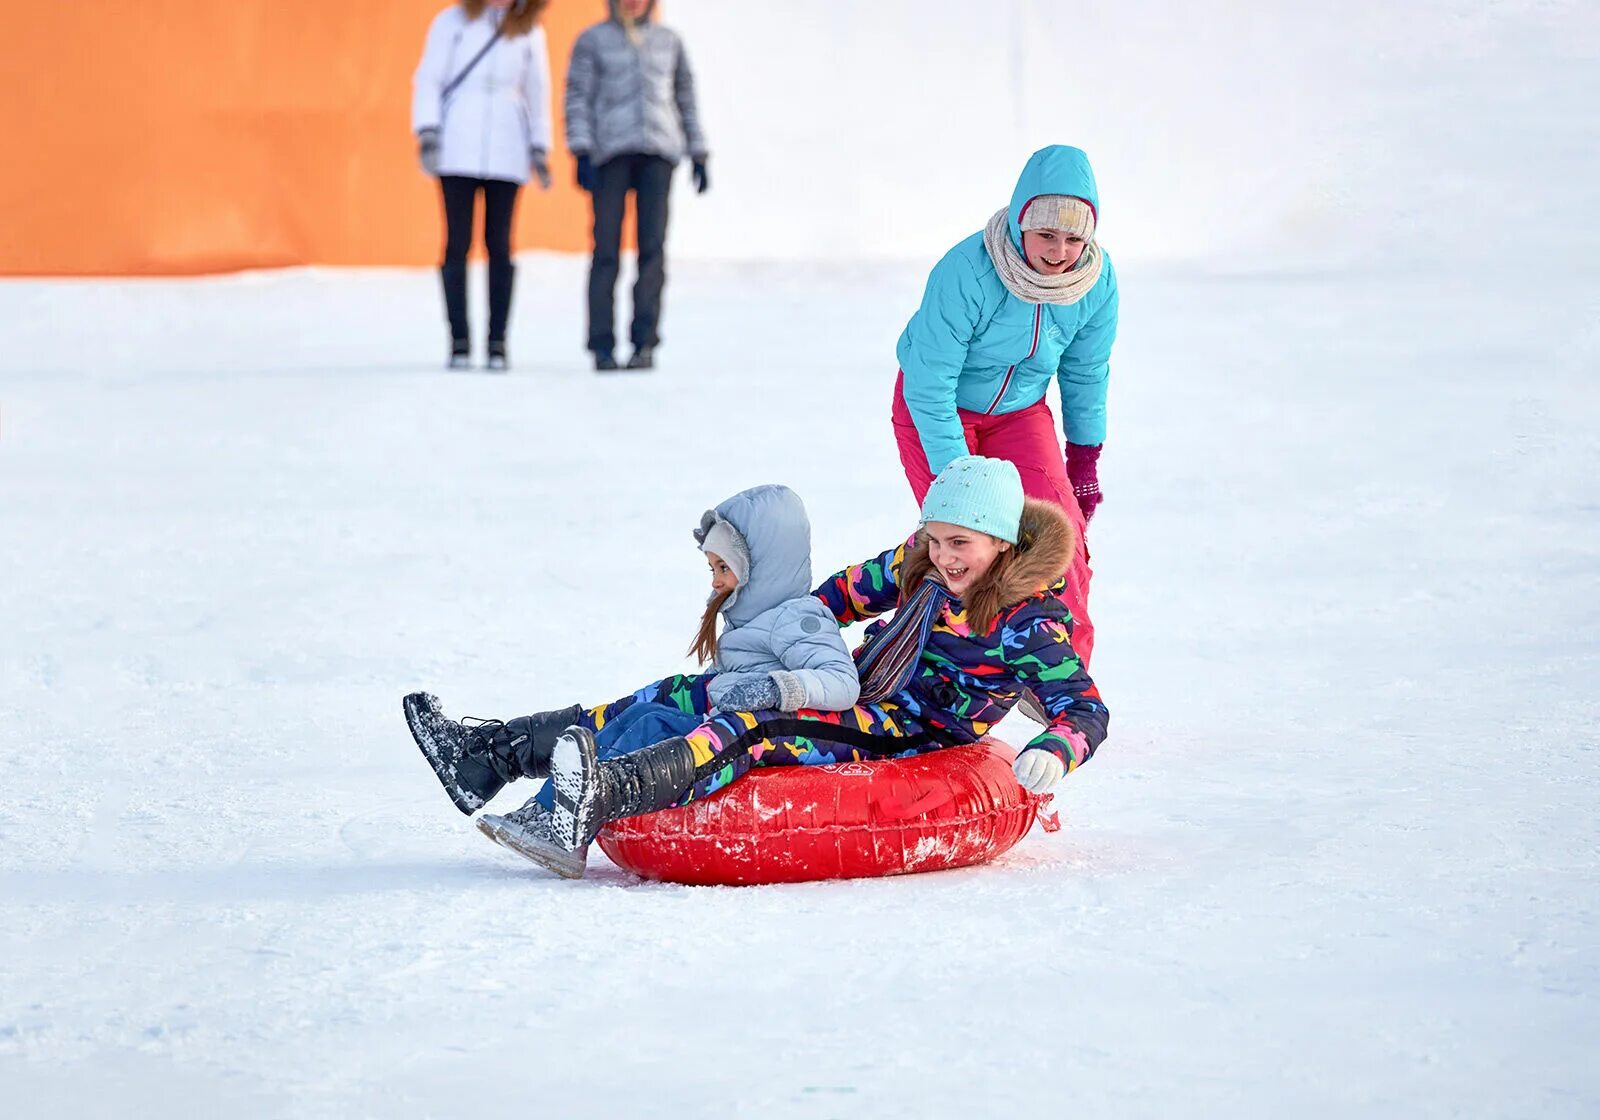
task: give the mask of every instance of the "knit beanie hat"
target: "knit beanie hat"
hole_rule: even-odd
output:
[[[1024,207],[1018,224],[1022,231],[1047,228],[1058,229],[1088,241],[1092,239],[1096,224],[1096,216],[1093,207],[1085,200],[1074,196],[1055,194],[1034,196]]]
[[[1019,472],[1014,464],[1005,460],[968,455],[952,460],[933,482],[923,502],[921,512],[922,524],[938,521],[985,533],[1013,544],[1017,543],[1024,498]]]

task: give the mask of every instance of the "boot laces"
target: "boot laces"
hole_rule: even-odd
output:
[[[515,736],[501,733],[506,730],[506,722],[496,719],[481,719],[477,717],[463,716],[460,722],[468,734],[474,736],[485,750],[497,759],[512,777],[519,776],[521,772],[516,760],[515,747],[526,736]]]
[[[477,717],[463,716],[459,722],[468,735],[476,739],[485,750],[494,751],[496,747],[496,740],[501,737],[499,733],[505,726],[503,721],[495,719],[481,719]]]
[[[545,833],[549,831],[552,813],[535,799],[530,799],[522,807],[507,814],[505,819],[522,827]]]

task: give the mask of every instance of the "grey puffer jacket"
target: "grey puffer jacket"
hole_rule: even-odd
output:
[[[725,622],[712,668],[718,673],[707,690],[712,703],[720,707],[722,695],[737,682],[756,676],[770,676],[779,690],[779,707],[786,712],[804,708],[832,711],[852,708],[860,694],[857,669],[833,615],[811,592],[810,524],[803,505],[795,492],[781,485],[764,485],[741,492],[706,513],[695,533],[697,542],[722,556],[739,577],[739,585],[722,610]]]
[[[709,153],[699,122],[692,72],[679,35],[653,21],[654,3],[630,33],[621,22],[615,0],[610,0],[611,19],[582,31],[574,46],[568,70],[565,97],[566,143],[573,154],[589,154],[596,166],[624,153],[655,154],[676,163],[687,153],[698,160]]]

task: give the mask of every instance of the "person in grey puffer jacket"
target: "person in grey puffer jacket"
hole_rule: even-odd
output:
[[[686,152],[691,157],[697,194],[708,190],[708,149],[698,119],[693,76],[680,36],[653,20],[654,0],[608,0],[610,18],[585,30],[575,42],[568,70],[565,100],[567,145],[576,158],[578,186],[591,193],[594,207],[594,252],[589,280],[587,348],[593,353],[596,370],[615,370],[615,290],[619,267],[622,218],[627,193],[634,192],[637,219],[638,275],[633,291],[630,369],[651,369],[659,335],[660,304],[665,279],[664,250],[671,177]]]
[[[615,759],[693,730],[714,712],[848,711],[861,695],[858,671],[833,612],[811,593],[810,523],[799,495],[783,485],[762,485],[740,492],[704,514],[693,534],[711,569],[712,591],[690,652],[712,668],[710,673],[667,677],[615,702],[587,710],[577,706],[503,722],[495,721],[468,726],[444,718],[431,694],[408,695],[404,708],[414,736],[459,808],[471,813],[514,777],[547,775],[549,754],[556,735],[573,723],[592,725],[601,758]],[[503,843],[502,821],[530,819],[552,808],[555,791],[548,785],[508,818],[486,818],[485,834]],[[715,630],[719,616],[725,622],[720,638]]]
[[[719,710],[800,709],[843,710],[855,705],[860,689],[857,669],[834,616],[811,592],[810,525],[799,495],[782,485],[765,485],[743,491],[705,513],[694,535],[712,570],[713,590],[693,652],[710,659],[715,675],[706,688],[712,705]],[[714,637],[717,614],[726,621],[720,638]]]

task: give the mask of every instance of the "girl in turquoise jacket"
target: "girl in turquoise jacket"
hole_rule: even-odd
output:
[[[919,504],[938,473],[955,458],[970,454],[1006,459],[1017,465],[1027,496],[1059,504],[1077,530],[1078,546],[1067,571],[1065,598],[1075,620],[1073,647],[1086,664],[1093,647],[1093,627],[1086,610],[1090,573],[1083,531],[1100,499],[1096,462],[1105,436],[1106,383],[1118,312],[1117,282],[1111,260],[1095,239],[1100,199],[1087,155],[1079,149],[1057,144],[1034,153],[1020,175],[1008,206],[994,214],[985,229],[956,244],[931,271],[921,305],[899,339],[894,425],[903,466]],[[1052,378],[1060,385],[1064,455],[1046,396]]]

